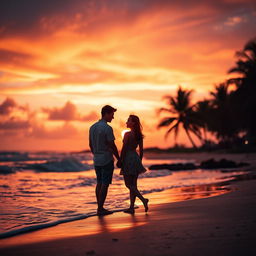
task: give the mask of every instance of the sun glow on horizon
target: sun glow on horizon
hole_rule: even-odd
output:
[[[130,132],[130,129],[126,129],[121,132],[121,137],[124,138],[125,133]]]

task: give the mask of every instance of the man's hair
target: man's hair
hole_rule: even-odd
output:
[[[101,110],[101,113],[102,117],[106,114],[107,114],[111,113],[116,112],[117,109],[116,109],[109,105],[105,105]]]

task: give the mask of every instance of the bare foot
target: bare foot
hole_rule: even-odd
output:
[[[97,213],[98,216],[109,215],[109,214],[113,214],[113,211],[105,210],[107,209],[101,209],[103,210],[98,210]]]
[[[129,208],[123,211],[125,213],[134,214],[135,210],[134,212],[134,208]]]
[[[148,205],[149,199],[145,199],[143,203],[145,210],[145,212],[148,212]]]

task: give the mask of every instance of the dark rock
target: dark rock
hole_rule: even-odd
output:
[[[217,161],[212,158],[205,161],[202,161],[200,165],[196,165],[193,163],[188,163],[182,164],[184,163],[170,164],[158,164],[149,166],[149,169],[152,170],[157,170],[166,169],[171,171],[188,170],[193,170],[201,168],[202,169],[216,169],[231,168],[235,168],[247,166],[250,164],[242,162],[241,163],[237,163],[231,160],[223,159]]]
[[[89,251],[88,252],[87,250],[86,255],[95,255],[95,251],[93,250]]]
[[[172,171],[185,170],[193,170],[198,168],[195,164],[191,163],[181,164],[183,163],[179,163],[177,164],[166,164],[152,165],[148,168],[151,170],[156,170],[167,169]]]
[[[241,163],[237,164],[237,163],[231,160],[223,159],[217,161],[213,159],[208,159],[210,160],[202,161],[199,167],[203,169],[214,169],[231,168],[236,168],[246,166],[250,164],[245,163]]]
[[[0,166],[0,174],[6,174],[4,175],[9,174],[15,173],[15,171],[12,167],[6,166]]]

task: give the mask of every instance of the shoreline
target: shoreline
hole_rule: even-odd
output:
[[[222,194],[231,192],[231,189],[228,188],[230,182],[234,182],[231,180],[229,181],[224,181],[214,183],[197,185],[176,187],[171,188],[160,191],[147,194],[143,194],[150,197],[151,205],[156,205],[160,204],[171,203],[190,200],[195,200],[201,198],[206,198],[220,195]],[[47,223],[31,226],[26,227],[15,230],[8,231],[0,234],[0,249],[1,247],[1,241],[5,241],[7,239],[11,238],[15,239],[18,235],[19,236],[26,234],[30,234],[31,232],[40,231],[60,225],[67,223],[74,222],[87,219],[87,218],[98,217],[96,212],[91,214],[85,214],[80,216],[67,218],[68,219],[63,219]],[[123,212],[126,208],[121,209],[111,209],[114,214],[119,212]],[[143,205],[137,200],[136,209],[137,209]],[[170,199],[164,199],[167,195],[172,195],[172,200],[170,203]],[[182,194],[185,190],[188,191],[186,195]],[[239,174],[238,176],[243,176],[248,174]],[[193,195],[193,191],[197,191],[197,193]],[[233,176],[235,180],[236,176]],[[162,203],[155,203],[160,202]],[[202,194],[199,193],[202,192]]]
[[[145,214],[142,208],[137,209],[135,215],[129,215],[119,212],[103,217],[93,217],[68,223],[6,239],[0,240],[0,251],[1,255],[64,255],[129,255],[130,248],[135,250],[134,255],[170,255],[169,253],[173,251],[187,255],[194,255],[187,252],[182,244],[184,241],[189,246],[187,250],[195,250],[198,245],[200,252],[194,253],[196,255],[217,255],[217,254],[209,254],[207,245],[198,244],[195,248],[192,241],[206,240],[211,244],[224,240],[223,254],[218,251],[218,255],[232,255],[253,255],[246,253],[242,254],[240,248],[238,254],[232,249],[238,240],[244,251],[254,249],[252,238],[256,238],[253,231],[256,227],[256,207],[250,211],[251,206],[256,204],[256,194],[254,191],[256,184],[256,179],[243,181],[232,182],[231,186],[232,192],[206,198],[168,203],[156,204],[151,205],[149,213]],[[152,247],[147,248],[147,240],[156,245]],[[145,247],[143,251],[141,247],[143,243]],[[36,237],[45,239],[36,240]],[[103,250],[107,247],[108,253]],[[205,254],[200,254],[203,250]],[[235,229],[238,224],[239,228]],[[228,245],[232,244],[232,248]],[[149,252],[149,248],[153,250]]]
[[[233,176],[232,175],[233,179],[226,181],[222,181],[211,183],[197,185],[181,186],[174,187],[151,193],[143,195],[149,196],[151,205],[159,205],[169,203],[173,203],[182,201],[193,200],[204,198],[212,197],[232,192],[232,188],[229,188],[230,184],[238,180],[251,179],[251,174],[243,170],[242,173]],[[86,214],[74,217],[70,217],[68,218],[41,224],[26,227],[15,230],[8,231],[0,234],[0,249],[1,247],[1,241],[5,241],[7,239],[12,238],[15,240],[16,237],[26,234],[30,234],[31,232],[40,231],[60,225],[67,223],[83,220],[94,217],[98,217],[96,212],[94,213]],[[119,212],[123,212],[126,208],[121,209],[111,209],[114,214]],[[136,208],[142,207],[142,203],[138,200],[137,201]],[[170,199],[170,195],[173,199]],[[164,199],[168,197],[169,199]]]

